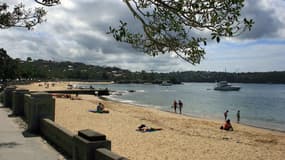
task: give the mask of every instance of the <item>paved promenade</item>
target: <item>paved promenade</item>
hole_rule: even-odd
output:
[[[0,102],[0,160],[64,160],[65,158],[48,144],[39,136],[23,136],[24,126],[23,128],[24,123],[17,117],[7,117],[11,111],[7,108],[3,108]]]

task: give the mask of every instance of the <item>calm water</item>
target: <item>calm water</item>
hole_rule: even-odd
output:
[[[229,118],[234,122],[236,122],[236,114],[237,110],[240,110],[241,116],[241,123],[261,127],[285,131],[285,85],[269,84],[232,84],[241,86],[241,91],[213,91],[214,83],[186,83],[182,85],[162,86],[150,84],[122,84],[100,85],[92,85],[96,88],[107,88],[122,93],[122,95],[112,95],[111,98],[124,102],[137,104],[152,107],[158,108],[162,110],[172,111],[171,106],[174,99],[180,99],[184,102],[183,114],[210,119],[223,119],[223,114],[225,110],[229,110]],[[135,90],[135,92],[128,92],[128,90]]]

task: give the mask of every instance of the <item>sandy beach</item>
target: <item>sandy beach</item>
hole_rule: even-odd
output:
[[[162,111],[156,109],[148,108],[106,100],[90,95],[78,95],[82,100],[73,100],[65,98],[56,98],[55,122],[70,130],[76,134],[78,130],[87,129],[92,129],[105,134],[112,143],[112,151],[117,153],[130,159],[139,160],[187,160],[191,159],[216,160],[224,159],[247,160],[258,160],[262,159],[267,160],[280,160],[285,158],[285,133],[257,128],[233,123],[234,131],[226,131],[218,129],[223,123],[223,121],[206,120]],[[17,87],[28,89],[32,91],[57,90],[67,88],[67,84],[71,84],[71,82],[54,82],[56,86],[47,88],[36,83],[29,85],[22,85]],[[102,102],[110,112],[109,114],[101,114],[88,112],[89,109],[95,109],[98,102]],[[161,131],[142,133],[135,130],[141,123],[151,127],[163,128]]]

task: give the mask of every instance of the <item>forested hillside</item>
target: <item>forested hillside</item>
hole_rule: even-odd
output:
[[[104,67],[100,66],[88,65],[82,63],[64,62],[57,62],[53,61],[39,60],[30,61],[21,61],[18,63],[19,67],[18,76],[23,79],[39,79],[46,80],[44,79],[53,80],[73,80],[96,81],[114,81],[118,83],[160,83],[163,81],[168,81],[173,83],[188,82],[212,82],[224,80],[231,82],[254,83],[285,83],[285,72],[262,72],[240,73],[217,72],[197,71],[173,72],[168,73],[148,72],[144,71],[136,72],[132,72],[128,70],[124,70],[116,67]]]
[[[171,83],[178,84],[182,82],[214,82],[224,80],[231,82],[252,83],[285,83],[285,71],[273,72],[236,73],[218,72],[196,71],[174,72],[167,73],[149,72],[143,71],[133,72],[115,67],[107,67],[92,65],[87,65],[82,63],[68,62],[59,62],[47,60],[32,60],[31,56],[25,60],[15,59],[11,58],[4,49],[0,49],[0,81],[21,80],[59,80],[102,81],[113,81],[117,83],[162,83],[163,81],[167,81]]]

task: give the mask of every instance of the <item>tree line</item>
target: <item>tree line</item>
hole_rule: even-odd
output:
[[[9,80],[40,80],[44,81],[49,80],[69,80],[92,81],[113,81],[117,83],[154,83],[159,84],[165,81],[176,84],[180,84],[182,82],[216,82],[225,80],[234,83],[285,83],[285,71],[263,72],[234,73],[224,72],[196,71],[173,72],[165,73],[141,71],[134,72],[116,67],[112,67],[91,65],[87,65],[83,63],[64,61],[66,62],[59,62],[48,60],[41,60],[43,59],[33,60],[30,56],[25,60],[11,58],[4,49],[0,49],[0,80],[5,82]]]

